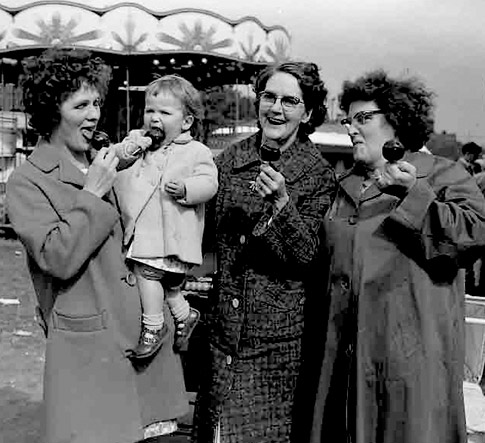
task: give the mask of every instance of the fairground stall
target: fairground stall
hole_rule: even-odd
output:
[[[187,78],[203,93],[205,107],[202,140],[215,149],[222,149],[225,138],[213,132],[220,127],[230,128],[237,137],[237,127],[254,126],[254,114],[251,85],[255,75],[268,64],[287,59],[290,51],[290,36],[282,26],[265,26],[255,17],[245,17],[233,20],[211,11],[185,8],[162,10],[170,1],[143,0],[134,3],[109,0],[51,1],[0,0],[0,225],[8,225],[3,204],[5,183],[10,173],[36,143],[36,136],[28,128],[28,117],[22,111],[22,93],[19,84],[23,58],[37,54],[50,47],[82,48],[92,50],[113,67],[113,77],[103,111],[99,127],[110,135],[111,141],[120,141],[129,130],[140,126],[143,112],[145,85],[158,76],[171,73],[177,73]]]

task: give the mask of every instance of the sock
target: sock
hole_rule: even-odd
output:
[[[181,292],[180,292],[175,295],[167,296],[166,300],[171,311],[174,317],[178,321],[183,321],[188,318],[190,311],[190,306],[184,297]]]
[[[163,311],[158,314],[142,314],[142,322],[144,326],[151,330],[157,331],[161,329],[163,327],[164,321],[164,316]]]

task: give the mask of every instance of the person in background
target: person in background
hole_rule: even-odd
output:
[[[457,161],[472,175],[482,171],[480,164],[476,161],[482,158],[482,149],[479,145],[474,142],[465,143],[462,147],[462,154]]]
[[[256,105],[260,130],[255,134],[225,149],[216,159],[219,175],[219,191],[207,208],[205,243],[215,250],[217,269],[207,315],[208,343],[207,367],[203,368],[194,417],[194,440],[200,443],[257,442],[285,443],[290,441],[295,393],[301,363],[304,323],[305,283],[318,250],[318,234],[324,214],[330,204],[334,183],[334,172],[308,137],[324,120],[326,89],[314,63],[288,62],[264,69],[255,80]]]
[[[199,93],[188,80],[176,75],[167,75],[150,82],[145,92],[144,128],[140,130],[133,130],[121,144],[115,146],[127,160],[138,150],[140,154],[133,165],[119,173],[116,187],[125,227],[124,245],[128,248],[127,256],[134,271],[142,302],[142,320],[143,326],[138,344],[131,358],[145,359],[156,353],[167,339],[168,331],[164,313],[165,299],[178,327],[174,345],[177,351],[187,349],[188,340],[200,317],[199,311],[190,307],[182,292],[187,272],[194,266],[202,264],[201,244],[204,227],[204,204],[217,192],[217,171],[210,149],[192,138],[191,131],[196,127],[202,113],[202,106]],[[145,135],[152,134],[153,142]]]
[[[28,264],[38,302],[39,319],[46,335],[44,390],[43,441],[50,443],[132,443],[147,437],[173,433],[177,426],[176,419],[186,413],[188,408],[180,358],[173,353],[172,347],[165,347],[146,365],[134,366],[127,356],[136,345],[140,332],[140,299],[133,276],[126,266],[122,243],[122,226],[113,187],[117,174],[118,160],[113,149],[102,148],[90,162],[91,142],[100,117],[102,101],[107,91],[111,69],[99,59],[84,51],[55,49],[25,60],[22,84],[25,109],[30,117],[30,124],[40,135],[39,142],[27,160],[12,173],[7,184],[8,212],[13,228],[27,251]],[[174,324],[169,321],[169,331],[173,338]]]
[[[466,433],[462,386],[464,366],[464,267],[484,251],[485,243],[485,200],[472,177],[455,162],[419,151],[433,130],[433,94],[416,78],[394,78],[381,70],[366,73],[354,81],[344,81],[340,105],[348,116],[343,122],[352,140],[355,166],[339,178],[337,195],[324,220],[324,251],[330,263],[329,275],[321,296],[328,300],[328,321],[319,336],[323,338],[324,356],[320,366],[320,379],[314,408],[310,442],[354,443],[466,443]],[[383,146],[387,140],[398,140],[403,147],[404,158],[388,161]]]

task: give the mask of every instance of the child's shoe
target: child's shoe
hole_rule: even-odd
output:
[[[174,345],[174,350],[178,352],[187,351],[188,347],[189,340],[200,318],[200,313],[197,309],[190,307],[189,315],[184,321],[178,322],[177,321],[175,334],[176,334]],[[177,327],[182,324],[184,327]]]
[[[152,329],[150,329],[143,325],[139,341],[136,348],[133,351],[129,358],[134,359],[144,359],[155,355],[161,347],[163,343],[167,340],[169,332],[166,324],[164,324],[161,329],[157,331]]]

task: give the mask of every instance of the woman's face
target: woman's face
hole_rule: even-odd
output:
[[[300,123],[308,121],[311,114],[306,111],[303,101],[303,95],[297,80],[293,75],[281,72],[277,72],[267,80],[264,92],[268,93],[269,97],[277,97],[274,103],[269,100],[260,99],[259,106],[259,120],[263,133],[263,138],[273,140],[280,146],[289,145],[296,137]],[[282,97],[296,97],[300,101],[293,107],[285,106],[282,102]],[[287,102],[284,98],[283,102]]]
[[[68,97],[60,106],[60,120],[59,124],[52,134],[50,139],[51,143],[61,147],[66,147],[75,156],[82,155],[91,148],[90,143],[100,117],[100,96],[98,91],[94,88],[85,85]]]
[[[354,160],[363,164],[372,169],[379,167],[386,162],[382,155],[382,147],[386,141],[395,137],[395,132],[393,128],[387,121],[383,113],[381,113],[377,105],[374,101],[357,101],[350,104],[348,118],[349,124],[346,126],[353,145],[353,152]]]

